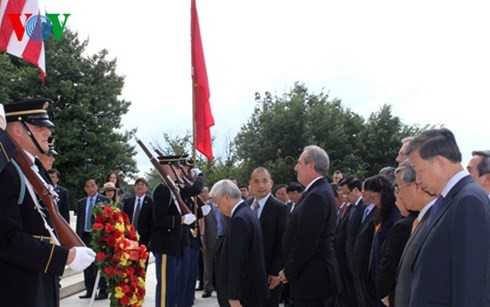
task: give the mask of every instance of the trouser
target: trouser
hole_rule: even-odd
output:
[[[153,253],[155,258],[156,275],[157,281],[155,307],[173,307],[177,306],[177,298],[181,275],[181,257],[171,256],[165,254]]]
[[[208,292],[212,292],[214,289],[213,279],[214,271],[214,258],[216,254],[217,249],[216,247],[214,248],[206,248],[206,249],[203,254],[204,262],[204,276],[203,274],[204,282],[204,290]]]
[[[97,268],[94,262],[83,271],[84,277],[84,283],[86,290],[88,294],[92,294],[93,290],[94,290],[97,272]],[[100,278],[98,286],[100,289],[100,293],[106,294],[107,288],[107,284],[106,280],[102,277]],[[82,240],[86,246],[91,246],[91,232],[84,232],[82,236]]]
[[[197,278],[198,271],[199,249],[189,246],[183,246],[183,252],[181,270],[181,275],[180,288],[178,292],[178,296],[177,307],[189,307],[193,305],[195,296],[195,289]]]

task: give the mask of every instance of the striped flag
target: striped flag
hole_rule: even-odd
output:
[[[210,129],[215,125],[209,101],[210,94],[205,61],[201,37],[198,17],[195,0],[191,0],[191,45],[192,53],[192,73],[194,97],[194,105],[195,135],[196,149],[206,156],[209,160],[213,160],[212,141]]]
[[[37,41],[32,39],[25,32],[25,27],[26,21],[32,14],[39,13],[39,5],[38,0],[0,0],[0,50],[11,54],[37,66],[40,70],[41,78],[44,84],[45,72],[45,67],[44,44],[42,40]],[[20,22],[19,27],[15,28],[14,25],[15,22]],[[39,18],[36,27],[40,27],[41,18]],[[23,32],[19,32],[20,28]]]

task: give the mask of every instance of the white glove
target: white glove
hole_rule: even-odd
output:
[[[201,210],[203,214],[203,216],[207,216],[210,212],[211,211],[211,207],[210,206],[206,204],[206,205],[201,206]]]
[[[0,128],[3,130],[5,130],[6,126],[5,114],[3,105],[1,103],[0,105]]]
[[[202,171],[200,169],[196,168],[192,168],[190,171],[193,177],[196,177],[202,173]]]
[[[74,247],[76,252],[75,257],[71,264],[67,266],[72,270],[76,272],[79,272],[83,270],[89,266],[95,259],[96,254],[93,250],[87,247]]]
[[[190,213],[185,215],[184,214],[184,219],[183,223],[187,225],[189,225],[193,223],[195,220],[196,222],[196,216],[194,214]]]

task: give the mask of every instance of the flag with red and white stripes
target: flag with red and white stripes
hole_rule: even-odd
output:
[[[11,16],[20,16],[21,19],[25,18],[22,30],[24,30],[26,20],[33,14],[39,14],[39,4],[38,0],[0,0],[0,50],[9,53],[37,66],[40,70],[41,78],[44,84],[45,72],[45,67],[44,44],[43,40],[35,40],[25,33],[16,33],[13,23],[14,18]]]

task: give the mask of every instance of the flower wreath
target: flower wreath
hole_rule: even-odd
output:
[[[91,246],[96,253],[96,259],[95,263],[101,272],[101,276],[107,280],[108,284],[108,292],[111,294],[110,299],[110,306],[142,306],[145,294],[145,271],[146,261],[149,255],[145,245],[138,245],[139,236],[130,222],[126,213],[122,212],[116,207],[109,204],[99,204],[94,208],[95,222],[93,226]]]

